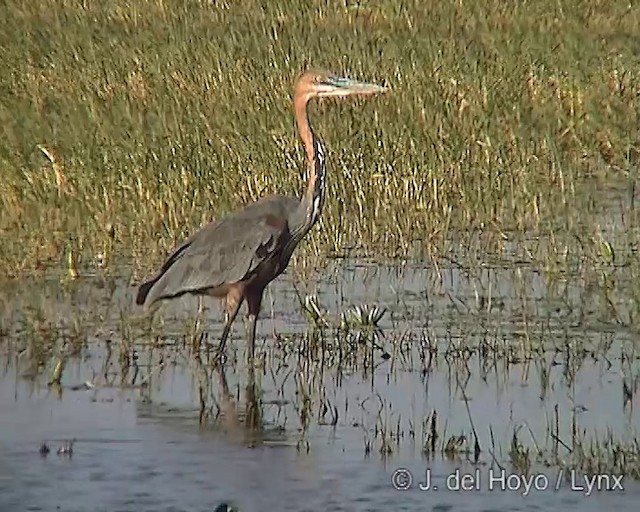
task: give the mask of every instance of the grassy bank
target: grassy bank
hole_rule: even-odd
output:
[[[501,252],[507,243],[542,235],[553,241],[530,255],[547,264],[569,249],[560,240],[577,240],[576,248],[601,252],[610,242],[602,237],[601,216],[610,194],[626,213],[617,252],[637,244],[636,215],[632,200],[640,147],[638,95],[640,66],[640,8],[620,2],[570,0],[522,2],[378,1],[257,2],[152,1],[102,2],[12,0],[4,4],[0,28],[2,71],[0,75],[0,233],[0,274],[18,275],[67,261],[81,268],[123,257],[148,270],[181,238],[210,218],[217,218],[244,203],[274,191],[296,195],[301,191],[302,158],[289,104],[294,76],[309,66],[327,68],[391,86],[391,95],[361,102],[325,103],[315,108],[312,121],[327,145],[330,175],[328,198],[322,222],[298,254],[363,254],[392,257],[401,254],[443,254],[455,238],[463,244],[478,231]]]

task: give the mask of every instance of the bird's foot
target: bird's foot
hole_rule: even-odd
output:
[[[213,361],[216,366],[217,365],[224,366],[227,361],[227,357],[223,349],[219,348],[215,351],[213,358]]]
[[[225,353],[224,346],[218,345],[217,346],[213,343],[209,342],[206,342],[206,353],[209,360],[216,364],[224,365],[227,361],[227,357]]]

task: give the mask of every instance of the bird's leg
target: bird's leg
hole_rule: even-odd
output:
[[[221,358],[223,354],[233,321],[234,321],[239,311],[242,301],[242,297],[237,298],[228,294],[226,299],[225,314],[225,323],[218,350],[218,356]]]
[[[198,309],[195,321],[193,338],[192,339],[192,344],[195,349],[196,354],[200,349],[200,343],[203,337],[204,333],[201,329],[202,325],[202,320],[204,311],[203,302],[203,298],[199,294],[197,298],[198,302]]]
[[[248,316],[249,323],[248,334],[248,339],[249,343],[248,348],[248,360],[252,366],[253,364],[255,349],[256,325],[261,306],[262,296],[262,290],[255,291],[257,292],[247,294]]]

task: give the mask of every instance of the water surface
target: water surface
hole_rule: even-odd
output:
[[[294,284],[291,271],[271,286],[259,328],[257,388],[261,400],[258,432],[246,430],[248,369],[244,363],[243,322],[236,324],[225,374],[213,370],[203,349],[196,360],[188,342],[198,301],[189,297],[163,307],[152,323],[132,308],[133,290],[126,275],[85,277],[64,286],[57,280],[8,283],[2,292],[0,378],[0,499],[1,510],[129,511],[212,510],[224,500],[244,510],[475,510],[599,510],[604,506],[635,510],[640,487],[632,478],[623,479],[624,490],[587,492],[578,472],[573,490],[568,469],[557,490],[558,468],[535,462],[530,471],[547,490],[489,490],[489,470],[502,466],[508,475],[517,471],[510,465],[509,448],[515,430],[522,445],[553,453],[553,440],[548,436],[557,419],[560,440],[570,444],[574,422],[584,440],[630,442],[640,426],[635,393],[630,400],[622,389],[634,390],[638,366],[633,353],[634,334],[598,307],[597,294],[574,279],[556,280],[529,267],[497,265],[471,270],[455,266],[383,266],[344,260],[330,265],[319,282]],[[335,330],[315,331],[305,316],[297,295],[315,294],[330,323],[353,305],[372,304],[387,308],[376,341],[383,350],[371,349],[370,335],[359,345],[353,333],[338,342]],[[482,449],[478,463],[463,449],[451,457],[424,455],[432,412],[436,411],[439,443],[455,434],[472,440],[474,427]],[[46,386],[58,354],[79,343],[82,347],[66,364],[60,389]],[[473,475],[480,470],[480,484],[466,492],[446,489],[446,477],[457,472]],[[207,334],[214,343],[221,331],[218,305],[208,302],[203,316]],[[401,467],[413,472],[412,488],[401,492],[392,486],[392,475]],[[33,346],[56,345],[38,368]],[[317,348],[339,342],[344,353],[341,361]],[[75,437],[73,457],[55,454],[57,447]],[[428,467],[437,491],[418,490]],[[207,421],[199,425],[201,394],[206,401]],[[43,440],[53,449],[45,458],[37,452]],[[624,301],[613,305],[624,316]],[[569,457],[561,446],[558,456]]]

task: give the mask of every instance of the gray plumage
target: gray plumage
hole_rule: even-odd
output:
[[[256,201],[218,221],[211,222],[196,233],[175,249],[156,276],[141,286],[136,302],[147,307],[159,300],[176,297],[189,293],[196,293],[211,288],[215,288],[227,283],[232,284],[248,279],[256,270],[261,262],[278,255],[287,246],[281,242],[290,237],[289,219],[295,219],[300,207],[300,200],[278,195],[272,195]],[[286,267],[295,246],[290,243],[290,250],[281,261],[282,271]]]

